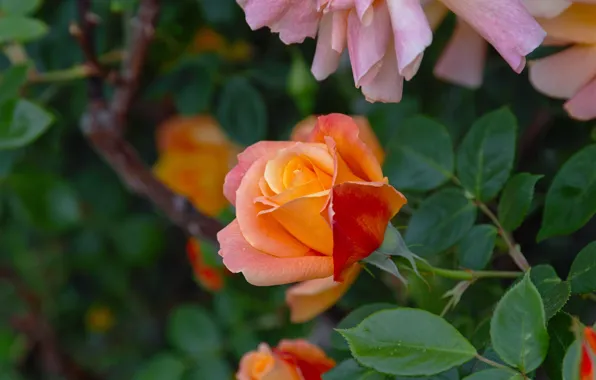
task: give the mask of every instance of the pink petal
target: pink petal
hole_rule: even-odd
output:
[[[238,164],[226,175],[223,191],[225,196],[232,205],[236,205],[236,193],[244,176],[252,164],[261,157],[267,154],[273,154],[281,149],[288,147],[294,144],[293,142],[261,141],[247,148],[241,153],[238,156]]]
[[[370,25],[377,10],[373,8],[374,0],[354,0],[354,5],[358,16],[361,22],[365,25]]]
[[[440,25],[444,19],[448,12],[448,9],[441,3],[437,0],[432,0],[429,2],[424,3],[424,11],[428,20],[428,22],[432,30],[436,30]]]
[[[410,80],[417,72],[423,52],[432,42],[432,32],[419,0],[394,0],[386,2],[390,16],[393,32],[395,49],[397,57],[399,72],[406,80]]]
[[[524,0],[524,4],[532,16],[537,17],[551,18],[560,14],[571,5],[571,1],[567,0]]]
[[[573,96],[593,78],[596,76],[596,46],[582,45],[576,45],[556,54],[531,62],[530,67],[530,80],[534,87],[541,92],[552,97],[559,98],[568,99]]]
[[[488,44],[471,26],[464,21],[458,19],[455,29],[446,47],[438,61],[434,69],[435,76],[446,81],[470,88],[477,88],[481,86],[482,82]]]
[[[355,0],[318,0],[319,5],[318,8],[321,11],[328,12],[332,12],[344,10],[348,10],[354,7]]]
[[[367,26],[363,25],[355,12],[351,11],[348,20],[348,48],[355,82],[357,87],[361,86],[366,81],[365,79],[371,80],[375,76],[379,69],[380,62],[387,52],[391,34],[390,23],[388,12],[375,12],[375,22]]]
[[[287,8],[290,4],[291,0],[237,0],[238,4],[243,8],[246,16],[246,20],[251,29],[255,30],[269,25],[274,22],[283,15]]]
[[[372,102],[397,103],[401,101],[403,88],[403,78],[399,73],[397,66],[397,62],[396,55],[392,46],[381,62],[379,69],[371,80],[366,81],[367,83],[361,85],[361,90],[367,101]]]
[[[219,255],[223,258],[224,265],[233,273],[242,273],[248,282],[257,286],[268,286],[279,285],[328,277],[332,275],[333,271],[332,258],[327,256],[308,256],[288,258],[282,258],[271,256],[256,249],[247,242],[241,232],[237,221],[234,221],[218,233],[218,240],[220,247]]]
[[[538,47],[545,37],[546,33],[528,12],[520,0],[440,0],[451,10],[467,22],[495,48],[514,70],[518,73],[522,71],[525,65],[525,56]]]
[[[317,39],[317,45],[311,71],[316,79],[320,81],[326,79],[331,74],[337,70],[341,55],[341,51],[336,51],[333,47],[334,21],[334,15],[337,13],[328,13],[322,17]]]
[[[280,40],[286,44],[302,43],[306,37],[314,38],[317,32],[317,28],[320,20],[320,15],[317,10],[313,0],[300,0],[298,1],[293,1],[291,5],[283,15],[272,24],[270,25],[271,31],[280,33]]]
[[[596,79],[595,79],[582,89],[564,105],[564,107],[571,117],[575,119],[587,121],[596,118]]]

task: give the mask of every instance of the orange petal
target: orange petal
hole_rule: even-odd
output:
[[[343,296],[356,279],[361,269],[360,264],[354,264],[351,268],[347,269],[344,274],[344,281],[339,283],[334,281],[332,276],[323,279],[311,280],[293,286],[286,291],[286,302],[290,309],[292,323],[299,323],[307,322],[331,307]]]
[[[351,117],[340,114],[333,114],[326,116],[319,116],[317,124],[310,137],[310,141],[325,143],[325,136],[329,136],[335,141],[337,149],[340,155],[355,175],[365,180],[372,181],[381,181],[383,178],[381,167],[377,159],[370,149],[359,137],[359,127]]]
[[[589,84],[584,87],[568,101],[564,104],[564,108],[572,118],[579,120],[587,121],[596,118],[596,77]]]
[[[586,344],[582,344],[582,350],[580,364],[580,380],[594,380],[594,369],[593,362]]]
[[[232,146],[229,140],[220,127],[217,121],[211,116],[195,116],[191,117],[175,116],[162,123],[157,129],[156,136],[158,148],[160,152],[170,151],[185,152],[192,152],[206,145],[225,146]]]
[[[407,201],[405,197],[391,186],[384,183],[348,182],[334,186],[332,192],[331,203],[329,213],[332,223],[334,247],[333,246],[334,277],[335,281],[341,281],[343,271],[350,266],[360,260],[365,258],[381,245],[387,225],[392,217],[396,214]]]
[[[219,255],[223,257],[224,264],[233,274],[242,272],[248,282],[258,286],[268,286],[285,284],[327,277],[333,273],[333,258],[326,256],[311,255],[307,256],[282,258],[269,255],[252,247],[246,240],[241,232],[237,221],[235,220],[218,233],[218,241],[220,245]]]
[[[222,289],[224,285],[224,280],[223,271],[219,268],[209,266],[203,258],[199,242],[195,239],[189,239],[186,246],[187,255],[193,269],[194,276],[199,283],[207,289],[213,291],[218,291]]]
[[[294,340],[282,340],[274,351],[290,356],[300,369],[303,379],[308,380],[314,380],[321,379],[321,375],[335,367],[335,361],[327,356],[324,351],[317,346],[305,340],[299,339]]]
[[[596,5],[590,4],[585,4],[575,3],[560,15],[551,19],[539,19],[541,25],[550,37],[561,40],[586,44],[592,44],[596,43]]]
[[[303,380],[298,372],[296,367],[288,363],[272,351],[267,344],[261,343],[257,351],[250,352],[244,355],[240,362],[239,369],[235,377],[239,380]]]
[[[236,212],[237,222],[245,239],[256,249],[274,256],[285,257],[294,257],[303,256],[311,250],[293,236],[286,230],[280,224],[272,215],[267,214],[259,215],[260,212],[271,208],[259,202],[255,202],[262,194],[259,185],[259,181],[263,176],[267,162],[269,157],[265,156],[253,163],[244,176],[236,194]]]
[[[238,164],[226,175],[223,191],[225,196],[231,204],[236,205],[236,194],[239,187],[244,176],[253,163],[264,156],[272,157],[281,149],[294,145],[294,142],[268,141],[261,141],[246,148],[243,152],[238,155]]]
[[[596,331],[590,327],[586,327],[584,331],[585,340],[596,356]]]

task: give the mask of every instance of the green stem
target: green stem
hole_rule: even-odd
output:
[[[483,271],[461,270],[455,270],[439,268],[434,267],[427,262],[423,261],[417,261],[417,265],[420,270],[430,272],[438,276],[450,279],[466,281],[472,281],[485,278],[507,278],[514,279],[523,276],[523,272],[497,271]]]
[[[79,65],[67,69],[35,74],[30,77],[30,82],[35,83],[61,82],[84,78],[88,76],[90,71],[88,67],[84,65]]]

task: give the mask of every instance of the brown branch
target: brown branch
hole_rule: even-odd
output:
[[[217,221],[203,215],[194,208],[187,199],[174,193],[159,181],[142,161],[134,148],[123,138],[132,101],[135,95],[148,48],[153,35],[159,8],[158,0],[142,0],[136,17],[133,22],[133,31],[130,43],[131,47],[121,68],[120,81],[109,104],[101,95],[103,84],[100,77],[98,92],[97,77],[88,79],[90,101],[87,111],[82,120],[81,129],[95,149],[111,166],[118,174],[123,182],[133,191],[148,198],[168,216],[172,221],[183,229],[190,235],[207,239],[217,244],[216,234],[223,226]],[[97,61],[92,35],[95,25],[86,21],[90,5],[89,0],[79,0],[79,14],[81,18],[81,37],[77,38],[90,64]]]

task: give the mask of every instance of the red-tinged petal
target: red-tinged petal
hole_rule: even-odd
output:
[[[333,273],[333,258],[326,256],[310,255],[308,256],[280,258],[267,254],[256,249],[248,243],[242,234],[236,219],[217,234],[218,240],[221,247],[219,253],[223,258],[224,265],[233,273],[242,273],[248,282],[257,286],[268,286],[279,285],[328,277]]]
[[[405,197],[391,186],[384,183],[347,182],[333,187],[331,202],[329,209],[330,218],[332,222],[334,247],[333,248],[334,278],[337,282],[343,280],[343,273],[345,269],[358,261],[367,257],[381,245],[387,225],[392,217],[396,214],[407,201]]]
[[[565,103],[564,108],[572,118],[579,120],[587,121],[596,118],[596,77],[593,81],[584,87],[575,95],[571,99]]]
[[[326,355],[324,351],[315,345],[305,340],[299,339],[294,340],[282,340],[274,351],[286,358],[290,360],[299,368],[304,380],[320,380],[322,375],[334,367],[336,363]]]
[[[309,321],[333,306],[347,291],[359,275],[361,268],[360,264],[356,263],[344,272],[344,282],[335,282],[332,276],[327,278],[307,281],[293,286],[286,291],[286,302],[290,309],[292,323],[301,323]]]
[[[279,150],[293,145],[293,142],[269,141],[261,141],[249,147],[238,155],[238,164],[226,175],[223,192],[225,196],[233,206],[236,202],[236,193],[245,174],[255,161],[266,155],[273,155]]]
[[[596,355],[596,331],[590,327],[586,327],[584,333],[585,339],[594,354]]]
[[[582,350],[580,364],[580,380],[594,380],[594,365],[588,349],[586,344],[582,344]]]
[[[326,143],[326,136],[331,137],[334,141],[336,145],[337,151],[353,173],[360,178],[370,181],[377,182],[384,180],[380,164],[371,150],[359,137],[359,127],[351,117],[340,114],[331,114],[319,117],[315,128],[311,134],[310,139],[313,142],[317,142]]]

